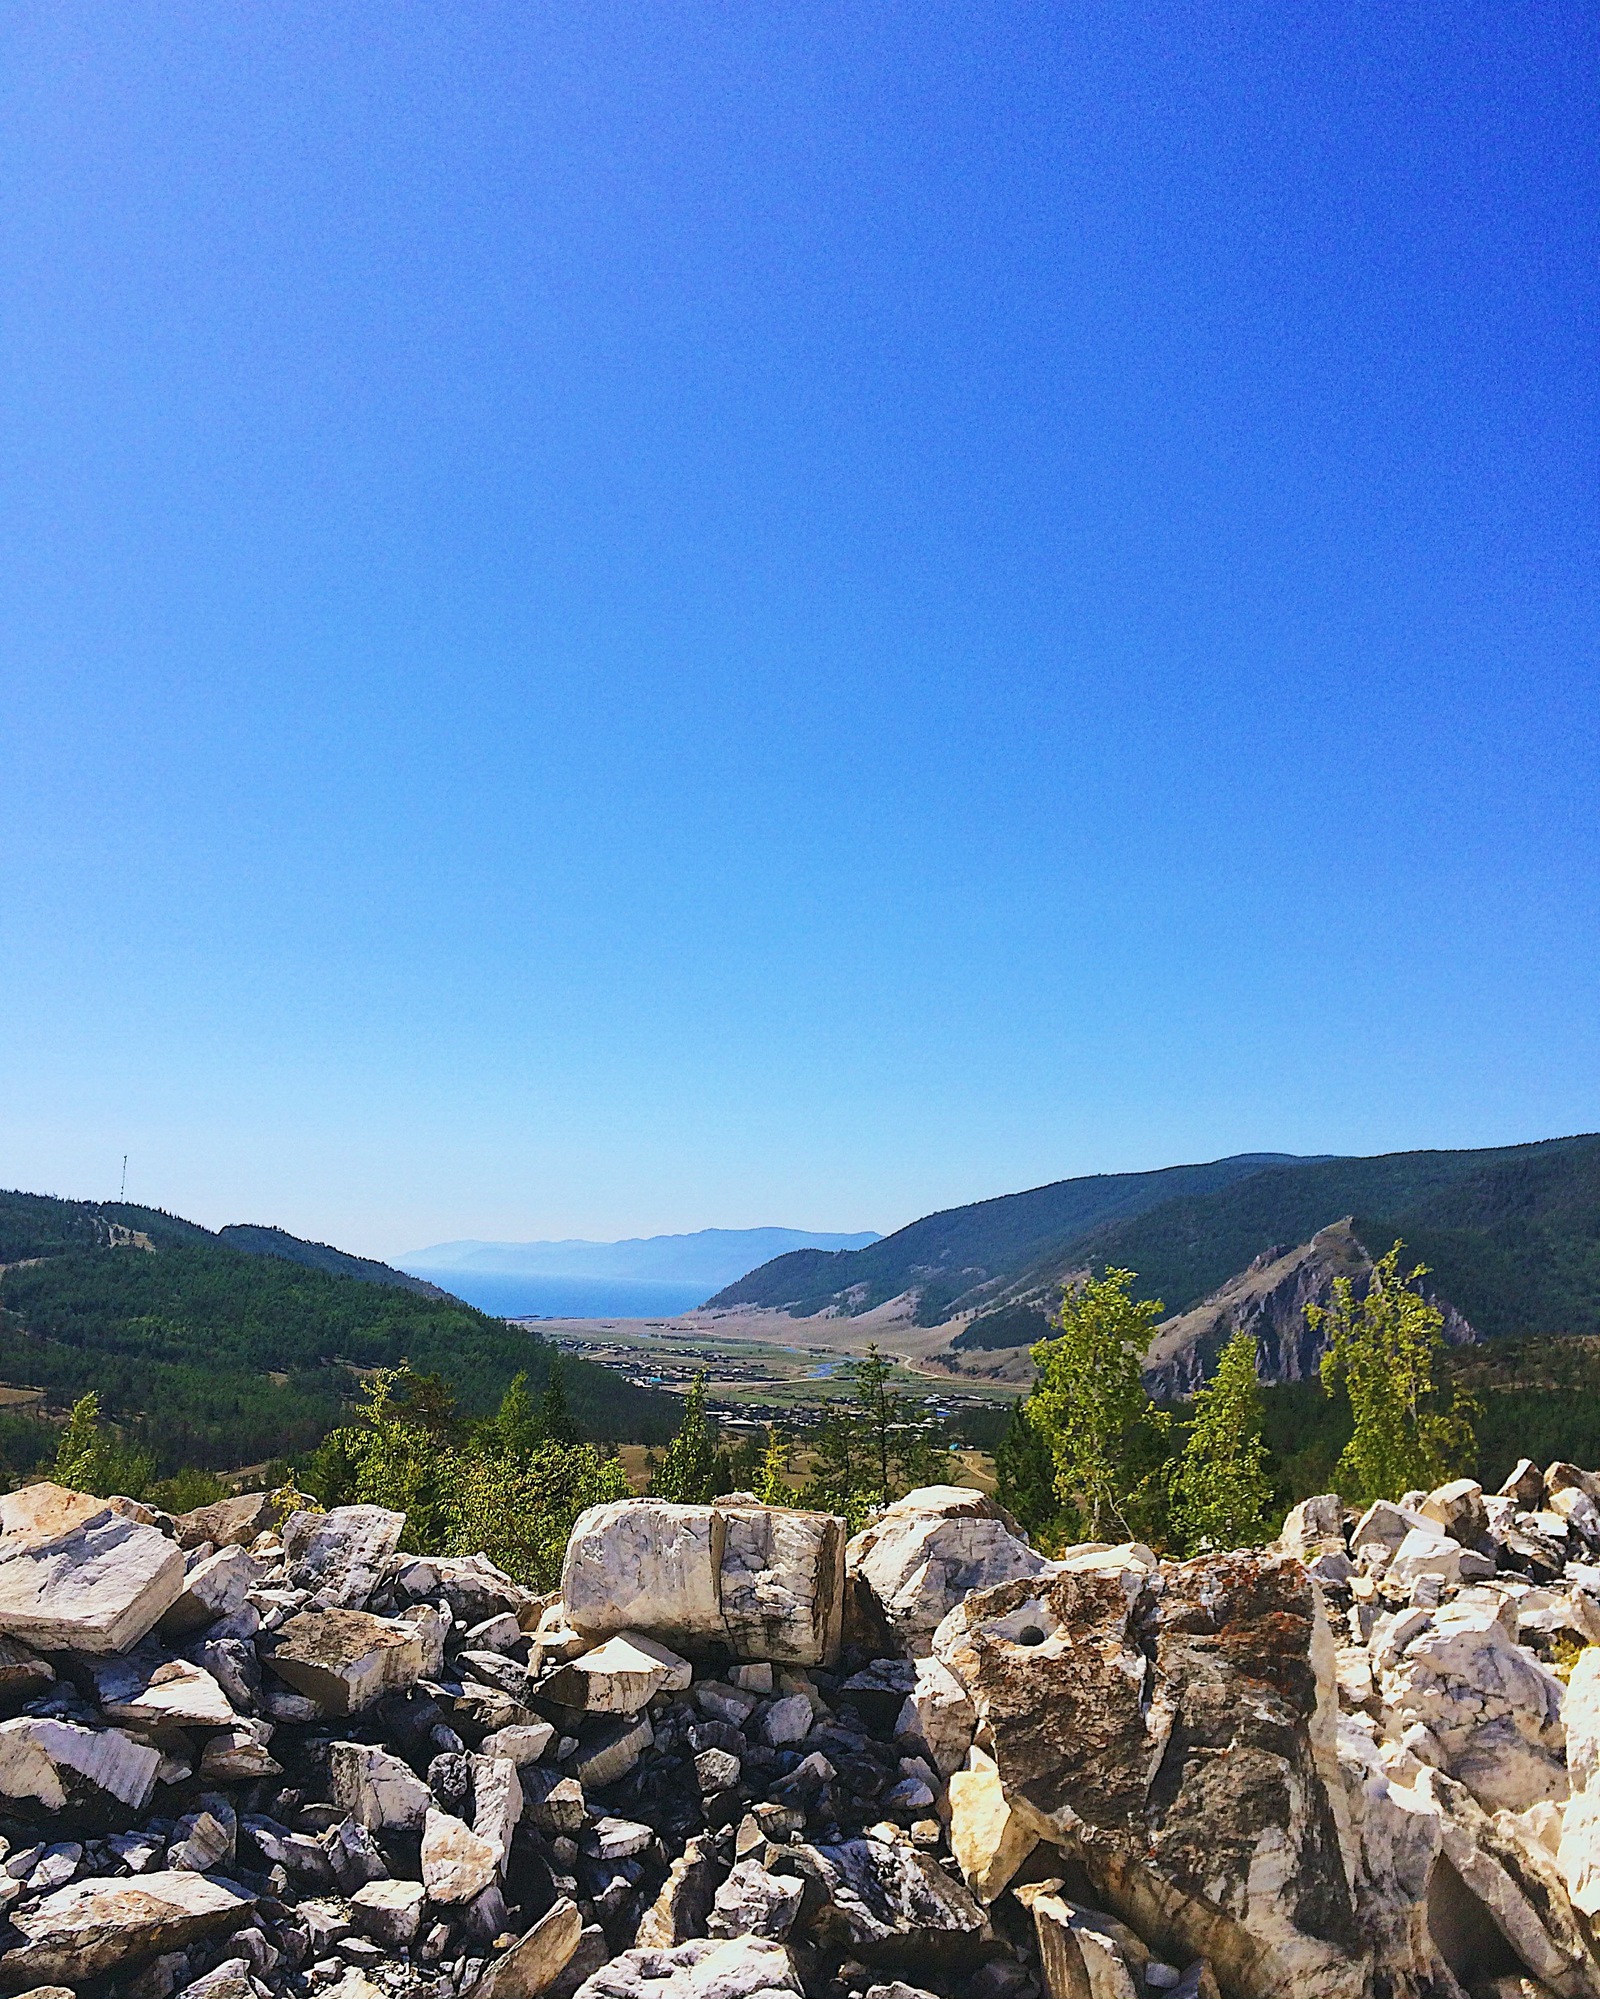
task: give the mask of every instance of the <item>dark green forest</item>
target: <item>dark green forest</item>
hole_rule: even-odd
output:
[[[491,1413],[514,1375],[525,1370],[536,1394],[547,1377],[552,1353],[537,1335],[454,1300],[353,1275],[336,1275],[282,1255],[239,1248],[179,1218],[126,1206],[59,1202],[32,1195],[0,1195],[0,1241],[8,1267],[0,1277],[0,1382],[43,1389],[47,1406],[60,1412],[91,1388],[130,1442],[152,1451],[162,1474],[184,1465],[218,1468],[305,1456],[344,1415],[365,1371],[402,1362],[445,1377],[466,1416]],[[671,1435],[679,1413],[674,1399],[633,1385],[597,1364],[567,1360],[565,1389],[582,1433],[594,1439],[659,1442]],[[12,1472],[28,1468],[52,1448],[53,1431],[33,1417],[0,1417],[0,1457]],[[113,1225],[145,1234],[156,1247],[109,1246]]]

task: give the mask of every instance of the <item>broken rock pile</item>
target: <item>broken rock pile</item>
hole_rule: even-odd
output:
[[[1522,1468],[1499,1496],[1464,1481],[1356,1516],[1331,1497],[1303,1503],[1276,1548],[1167,1563],[1136,1543],[1041,1557],[994,1502],[963,1488],[927,1488],[885,1509],[848,1546],[842,1521],[737,1495],[701,1508],[634,1499],[590,1510],[573,1531],[559,1593],[535,1596],[486,1561],[400,1553],[401,1515],[367,1506],[293,1514],[276,1530],[260,1494],[177,1518],[40,1484],[0,1500],[0,1992],[162,1999],[475,1995],[477,1999],[1140,1999],[1162,1992],[1239,1999],[1600,1999],[1591,1919],[1600,1909],[1600,1652],[1578,1654],[1600,1631],[1600,1484],[1570,1467]]]

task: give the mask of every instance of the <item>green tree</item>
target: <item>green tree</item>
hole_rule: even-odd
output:
[[[496,1414],[485,1427],[487,1443],[514,1458],[527,1459],[542,1439],[541,1413],[530,1393],[526,1371],[519,1371],[508,1385]]]
[[[945,1481],[950,1475],[949,1453],[936,1431],[892,1386],[893,1364],[870,1344],[864,1357],[851,1361],[842,1371],[853,1387],[850,1403],[828,1402],[814,1445],[815,1467],[806,1491],[806,1503],[842,1513],[855,1530],[871,1510],[916,1487]]]
[[[1163,1305],[1129,1296],[1135,1272],[1114,1268],[1066,1293],[1053,1322],[1057,1336],[1037,1343],[1031,1351],[1038,1373],[1028,1405],[1028,1420],[1046,1439],[1054,1462],[1056,1492],[1069,1519],[1080,1520],[1094,1540],[1110,1525],[1127,1535],[1155,1532],[1160,1518],[1160,1476],[1170,1418],[1153,1407],[1143,1387],[1141,1368]]]
[[[566,1396],[564,1363],[558,1353],[552,1355],[544,1389],[540,1400],[538,1420],[538,1435],[545,1441],[565,1445],[576,1444],[581,1436],[578,1427],[570,1412]]]
[[[718,1489],[720,1469],[715,1426],[705,1409],[705,1376],[703,1372],[696,1377],[685,1400],[683,1417],[677,1433],[668,1445],[651,1481],[651,1494],[679,1503],[700,1504],[708,1502]]]
[[[152,1480],[155,1468],[152,1454],[127,1447],[101,1419],[98,1392],[90,1391],[75,1402],[60,1438],[52,1476],[57,1483],[98,1497],[123,1496],[140,1499]]]
[[[1025,1401],[1016,1401],[995,1453],[997,1497],[1038,1545],[1048,1546],[1054,1541],[1060,1510],[1055,1488],[1055,1465],[1048,1443],[1030,1420]]]
[[[1438,1407],[1432,1369],[1443,1348],[1443,1315],[1418,1289],[1428,1267],[1419,1264],[1402,1277],[1398,1264],[1403,1242],[1399,1239],[1374,1266],[1366,1296],[1357,1298],[1350,1278],[1336,1278],[1331,1306],[1307,1305],[1306,1323],[1329,1339],[1319,1367],[1324,1388],[1332,1395],[1342,1386],[1350,1403],[1353,1433],[1338,1462],[1334,1479],[1340,1490],[1359,1502],[1398,1497],[1408,1489],[1430,1487],[1470,1469],[1477,1455],[1473,1419],[1483,1412],[1474,1398],[1458,1392],[1448,1407]]]
[[[1189,1553],[1257,1546],[1267,1539],[1266,1514],[1273,1492],[1262,1434],[1263,1409],[1258,1381],[1255,1337],[1241,1327],[1222,1350],[1214,1376],[1193,1398],[1193,1416],[1171,1479],[1175,1525]]]
[[[579,1514],[589,1507],[629,1496],[631,1490],[619,1459],[604,1456],[596,1445],[540,1441],[525,1459],[497,1450],[468,1449],[452,1461],[452,1490],[437,1551],[461,1555],[483,1551],[517,1581],[544,1591],[557,1586],[568,1537]]]
[[[774,1424],[769,1424],[763,1461],[753,1489],[764,1504],[776,1506],[793,1506],[796,1502],[796,1490],[786,1481],[789,1470],[789,1451],[787,1443]]]
[[[404,1362],[397,1368],[378,1368],[366,1379],[354,1421],[333,1431],[315,1453],[306,1474],[307,1488],[325,1505],[356,1502],[382,1505],[407,1514],[403,1544],[409,1551],[444,1550],[460,1440],[448,1388],[437,1375],[417,1375]]]
[[[806,1506],[842,1515],[853,1533],[859,1530],[873,1504],[867,1459],[854,1407],[835,1399],[827,1400],[813,1440],[813,1473],[802,1495]]]

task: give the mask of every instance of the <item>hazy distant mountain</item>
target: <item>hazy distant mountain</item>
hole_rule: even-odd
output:
[[[600,1242],[577,1239],[523,1242],[456,1241],[417,1250],[397,1259],[399,1266],[417,1276],[444,1283],[453,1277],[548,1278],[697,1286],[711,1292],[772,1258],[800,1249],[857,1250],[880,1240],[874,1231],[843,1234],[767,1227],[739,1230],[707,1229],[692,1233]]]

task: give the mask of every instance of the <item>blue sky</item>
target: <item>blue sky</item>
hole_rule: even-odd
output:
[[[929,1209],[1063,1176],[1263,1149],[1359,1151],[1495,1143],[1600,1127],[1596,658],[1596,16],[1580,5],[787,5],[73,5],[10,7],[0,35],[0,1183],[103,1196],[130,1153],[129,1194],[209,1221],[264,1220],[380,1255],[451,1237],[606,1237],[715,1226],[892,1227]]]

